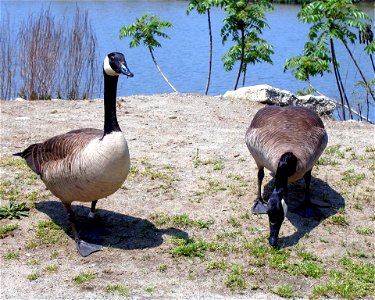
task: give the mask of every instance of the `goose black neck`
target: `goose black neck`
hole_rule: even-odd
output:
[[[104,135],[108,134],[114,131],[121,131],[117,120],[116,109],[116,100],[117,88],[118,76],[108,76],[103,70],[104,78],[104,111],[105,109],[104,116]]]

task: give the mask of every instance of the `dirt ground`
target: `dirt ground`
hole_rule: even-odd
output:
[[[268,216],[253,216],[249,211],[256,196],[256,166],[245,145],[244,134],[253,116],[262,105],[243,101],[189,94],[120,97],[117,105],[119,123],[129,144],[132,166],[131,173],[121,189],[109,197],[98,202],[98,214],[93,225],[99,233],[104,250],[83,258],[76,251],[62,204],[20,163],[21,159],[10,156],[31,144],[70,130],[84,127],[103,128],[103,101],[1,101],[1,207],[14,200],[26,202],[30,209],[28,218],[0,220],[0,226],[17,225],[15,229],[1,239],[1,299],[115,299],[126,297],[137,299],[264,299],[286,297],[279,286],[291,286],[292,297],[307,298],[314,295],[314,289],[330,281],[333,269],[348,272],[341,263],[345,256],[358,263],[372,264],[375,254],[374,231],[375,227],[374,178],[374,126],[361,122],[340,122],[324,119],[329,137],[328,146],[319,165],[314,168],[311,189],[313,202],[320,204],[324,216],[320,219],[305,219],[289,212],[281,228],[280,239],[281,252],[277,254],[268,248]],[[302,253],[310,253],[321,273],[315,276],[294,267],[302,265]],[[290,185],[289,207],[293,207],[303,198],[304,182],[298,182]],[[74,210],[78,216],[84,234],[88,221],[88,204],[75,203]],[[266,171],[265,192],[269,194],[273,179]],[[192,245],[188,253],[182,254],[175,250],[184,243]],[[338,298],[346,296],[332,290],[327,292],[330,297]],[[280,253],[288,257],[280,264],[275,261]],[[373,287],[362,297],[369,298],[375,297]],[[88,279],[81,282],[77,278],[89,273]]]

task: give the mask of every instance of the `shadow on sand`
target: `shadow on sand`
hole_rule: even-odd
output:
[[[279,244],[281,248],[289,247],[297,244],[302,237],[310,232],[326,219],[337,213],[339,209],[345,207],[345,199],[325,182],[315,177],[312,177],[310,187],[310,198],[312,203],[316,205],[321,214],[321,216],[317,218],[304,218],[299,215],[292,212],[301,202],[305,196],[305,184],[303,179],[297,181],[293,183],[289,183],[288,190],[288,210],[285,222],[289,221],[298,230],[293,234],[287,237],[279,236]],[[264,196],[267,200],[271,195],[274,184],[274,179],[273,179],[264,186]]]
[[[111,211],[101,209],[97,209],[97,215],[93,220],[88,218],[90,208],[80,205],[73,205],[72,207],[76,217],[80,238],[88,242],[127,250],[151,248],[159,246],[163,243],[163,235],[178,236],[188,240],[188,234],[182,230],[173,228],[163,229],[159,229],[152,223],[148,220],[125,215]],[[40,211],[48,215],[56,224],[62,228],[72,237],[69,224],[65,210],[61,202],[55,201],[44,201],[36,204],[36,208]]]

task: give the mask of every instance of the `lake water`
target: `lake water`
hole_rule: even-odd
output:
[[[129,38],[119,40],[118,35],[120,27],[134,22],[136,18],[147,12],[158,16],[172,23],[174,27],[165,31],[171,36],[171,40],[161,40],[162,48],[155,50],[155,57],[166,75],[179,92],[204,93],[207,75],[208,43],[207,16],[192,12],[188,17],[186,13],[187,1],[169,1],[149,0],[125,1],[7,1],[1,0],[0,5],[2,18],[8,15],[12,23],[16,26],[26,19],[32,13],[38,13],[43,8],[50,8],[51,13],[57,18],[64,16],[74,16],[77,4],[82,11],[87,10],[93,28],[97,36],[98,51],[101,59],[108,53],[114,51],[123,52],[126,56],[129,67],[136,76],[127,80],[120,78],[118,95],[143,95],[172,92],[168,85],[164,82],[154,66],[148,51],[145,47],[129,48]],[[273,65],[264,63],[248,66],[246,85],[265,84],[295,92],[307,86],[303,82],[297,81],[289,72],[283,73],[283,65],[286,59],[301,53],[307,38],[308,26],[298,22],[296,16],[301,6],[289,5],[275,5],[275,10],[267,14],[268,22],[271,28],[264,31],[264,38],[273,46],[275,53],[272,57]],[[238,66],[231,72],[224,72],[221,59],[223,55],[229,48],[230,44],[223,46],[221,42],[220,31],[224,14],[218,9],[213,9],[211,14],[213,31],[213,64],[211,84],[209,95],[220,95],[233,88]],[[337,50],[341,65],[341,72],[350,96],[354,101],[364,96],[358,88],[353,90],[354,83],[361,79],[342,46],[337,42]],[[333,74],[328,74],[321,78],[315,78],[311,81],[317,89],[324,94],[338,100],[338,94]],[[368,80],[374,78],[369,59],[365,54],[361,45],[356,45],[352,48],[361,65]],[[367,3],[359,6],[374,19],[374,3]],[[373,104],[371,108],[370,119],[375,120],[375,112]],[[102,93],[98,87],[95,97],[101,97]]]

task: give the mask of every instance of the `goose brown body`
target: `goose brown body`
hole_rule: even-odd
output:
[[[246,144],[258,167],[259,168],[264,167],[276,174],[279,161],[282,155],[287,152],[291,152],[297,157],[297,165],[295,173],[287,179],[290,183],[303,177],[306,172],[314,166],[327,145],[328,137],[323,124],[321,120],[317,114],[309,109],[301,107],[289,107],[267,106],[256,113],[246,133]]]
[[[121,131],[113,132],[107,135],[101,130],[90,128],[86,128],[71,131],[65,134],[59,135],[49,139],[42,143],[33,144],[19,155],[24,158],[31,169],[40,176],[48,189],[65,204],[75,201],[90,202],[103,198],[110,195],[120,188],[128,174],[130,166],[129,152],[127,143]]]

